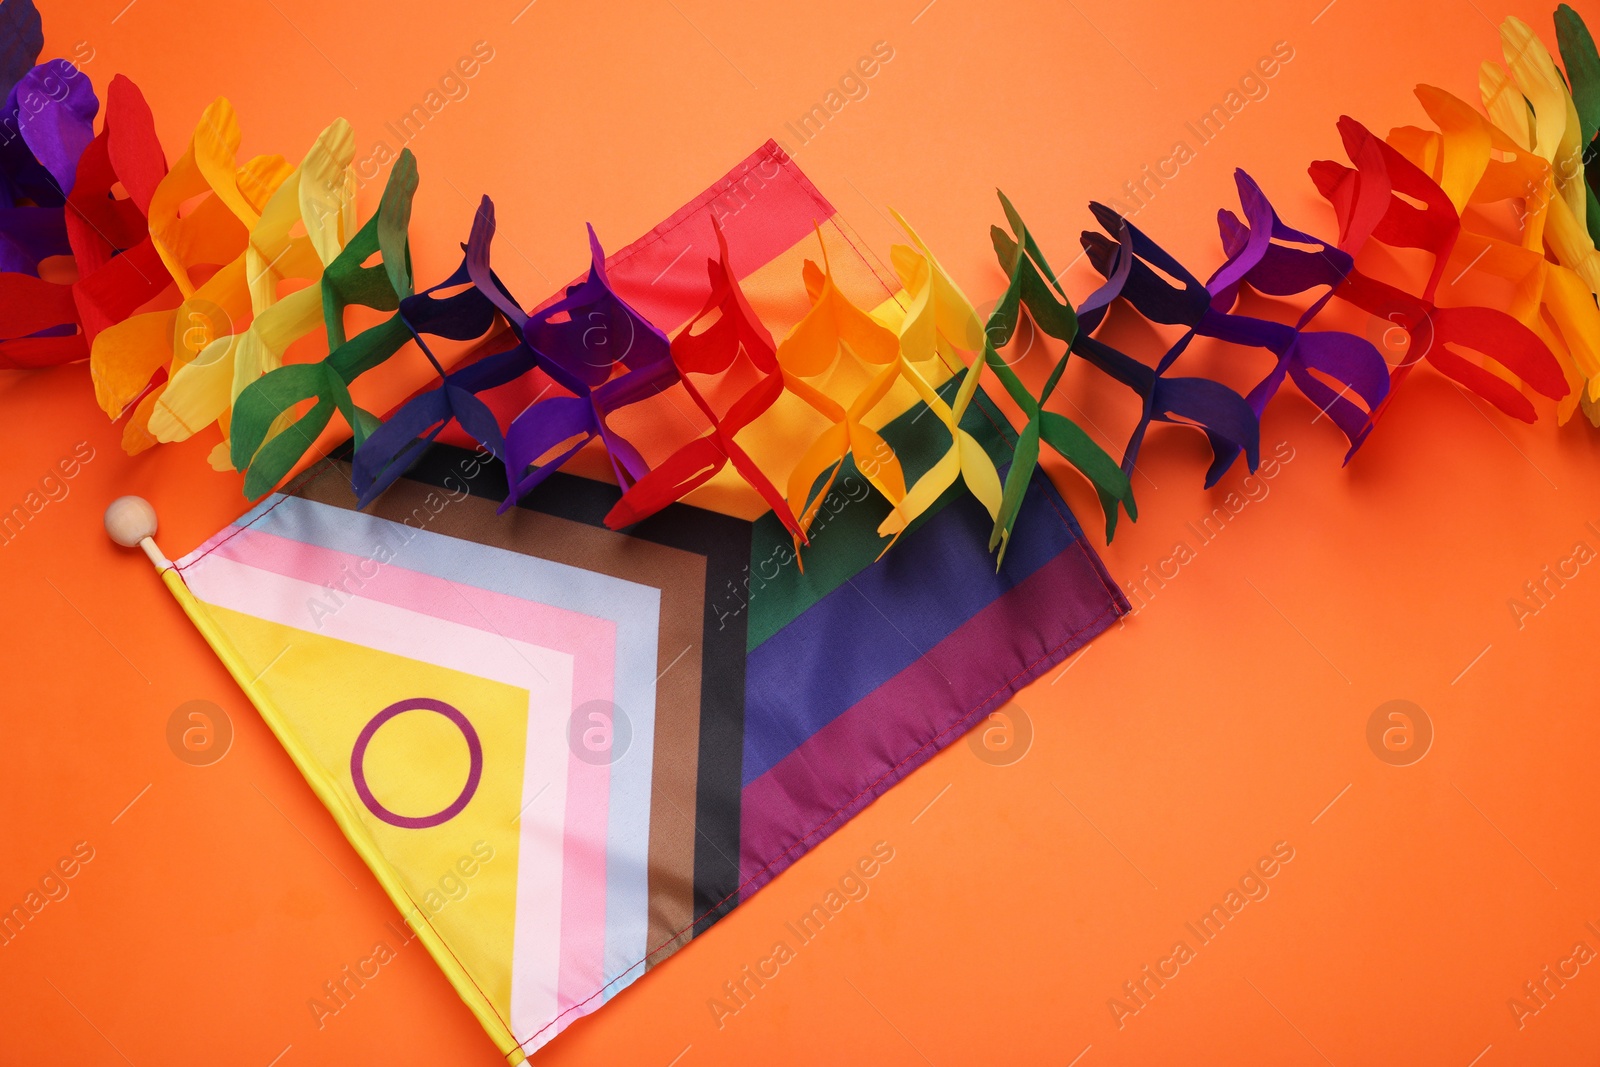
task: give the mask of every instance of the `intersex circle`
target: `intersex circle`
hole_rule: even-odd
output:
[[[478,788],[482,776],[483,756],[481,742],[475,729],[463,713],[445,702],[429,698],[412,698],[394,703],[377,713],[363,728],[357,738],[351,754],[351,774],[358,795],[369,811],[385,822],[402,828],[419,829],[434,827],[449,821],[465,809]],[[466,782],[460,794],[449,806],[434,814],[422,816],[404,816],[389,810],[376,799],[367,782],[364,770],[364,762],[367,749],[378,729],[398,715],[411,710],[433,711],[447,718],[459,728],[468,746],[470,763]]]

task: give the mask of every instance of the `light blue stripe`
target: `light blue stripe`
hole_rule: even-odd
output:
[[[362,557],[372,557],[380,544],[389,547],[396,565],[446,580],[612,621],[618,627],[613,695],[633,730],[629,748],[609,769],[604,1000],[640,975],[648,937],[648,856],[660,607],[660,589],[538,557],[483,545],[336,506],[275,494],[253,509],[254,528],[297,541]]]

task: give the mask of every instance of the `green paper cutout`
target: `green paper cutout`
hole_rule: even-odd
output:
[[[411,208],[419,180],[414,155],[406,148],[393,165],[377,211],[324,270],[321,286],[330,353],[320,362],[284,365],[266,374],[242,391],[234,404],[231,431],[231,460],[245,475],[244,494],[253,500],[276,487],[312,446],[337,410],[350,427],[357,447],[382,421],[354,404],[348,388],[357,377],[394,356],[413,336],[398,311],[401,300],[414,294],[408,232]],[[347,340],[342,313],[352,304],[395,313],[387,319]],[[314,398],[317,402],[300,418],[285,422],[285,416],[298,404]],[[381,254],[382,266],[363,265],[375,253]]]
[[[413,295],[408,231],[412,203],[418,184],[417,161],[409,149],[403,149],[392,168],[376,214],[361,228],[323,273],[322,296],[330,350],[336,349],[346,341],[342,311],[353,303],[382,311],[397,310],[401,298]],[[382,266],[367,267],[362,264],[375,252],[381,252]]]
[[[1021,434],[1004,485],[1000,511],[988,545],[992,551],[998,546],[1001,561],[1029,480],[1038,462],[1041,442],[1050,446],[1092,483],[1105,514],[1107,543],[1113,536],[1121,506],[1135,522],[1137,513],[1129,478],[1119,465],[1072,420],[1043,408],[1064,372],[1078,328],[1076,313],[1034,238],[1004,193],[997,191],[1013,234],[991,226],[991,237],[999,263],[1008,276],[1008,283],[985,328],[984,360],[1029,419]],[[1011,341],[1024,305],[1037,327],[1068,346],[1035,398],[996,351]]]
[[[1569,5],[1561,4],[1554,14],[1558,45],[1580,121],[1581,137],[1586,146],[1592,141],[1600,124],[1600,58],[1595,43],[1582,18]]]
[[[1591,237],[1600,245],[1600,201],[1596,191],[1600,184],[1600,149],[1594,142],[1600,123],[1600,57],[1594,40],[1581,17],[1569,5],[1561,4],[1554,14],[1558,46],[1565,68],[1571,94],[1578,114],[1586,175],[1586,221]]]

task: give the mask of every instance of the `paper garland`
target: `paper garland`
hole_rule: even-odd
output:
[[[642,520],[706,482],[730,462],[770,507],[794,537],[803,538],[805,533],[781,493],[737,442],[737,434],[769,408],[783,394],[784,378],[774,341],[751,308],[728,261],[728,243],[720,225],[713,221],[719,252],[717,260],[707,260],[709,291],[704,307],[670,342],[671,359],[686,392],[711,423],[710,432],[689,442],[638,480],[606,515],[606,524],[616,530]],[[694,380],[696,376],[718,376],[728,371],[742,353],[758,378],[719,415]],[[697,333],[697,327],[708,318],[711,323]]]
[[[1394,392],[1422,361],[1515,419],[1536,419],[1529,391],[1554,400],[1561,423],[1580,407],[1600,426],[1600,151],[1600,58],[1584,21],[1565,3],[1554,14],[1561,68],[1527,25],[1511,17],[1500,28],[1504,64],[1484,62],[1479,79],[1484,112],[1430,85],[1416,92],[1435,128],[1400,127],[1382,139],[1348,116],[1338,124],[1351,166],[1323,160],[1309,170],[1340,224],[1337,244],[1286,225],[1248,174],[1235,172],[1242,213],[1218,212],[1224,262],[1203,282],[1113,208],[1090,205],[1103,232],[1085,231],[1080,243],[1105,282],[1075,308],[1013,204],[999,196],[1009,228],[990,232],[1007,287],[984,323],[926,245],[897,214],[910,242],[891,251],[906,303],[892,323],[853,305],[833,282],[825,242],[802,272],[810,311],[776,344],[745,298],[725,255],[707,260],[704,308],[671,340],[610,288],[600,241],[590,228],[591,271],[548,306],[526,313],[492,272],[493,203],[484,197],[458,269],[440,284],[415,292],[406,233],[419,173],[409,150],[395,160],[376,214],[356,228],[352,130],[341,118],[327,127],[295,166],[275,154],[238,162],[239,120],[225,97],[206,108],[184,153],[169,171],[145,99],[127,78],[112,79],[103,109],[88,79],[65,59],[36,64],[44,36],[33,0],[2,0],[0,29],[0,367],[44,366],[88,358],[100,407],[125,423],[127,451],[186,438],[214,422],[223,432],[211,464],[244,471],[247,496],[262,496],[296,468],[337,411],[354,433],[353,485],[364,506],[452,421],[508,467],[508,508],[591,441],[600,440],[623,494],[606,521],[615,528],[637,522],[691,492],[730,464],[803,544],[822,501],[847,460],[893,507],[878,529],[888,545],[959,479],[994,519],[990,547],[1002,555],[1042,445],[1048,445],[1094,485],[1112,538],[1121,512],[1138,517],[1129,479],[1151,422],[1190,424],[1205,432],[1214,454],[1204,482],[1213,486],[1240,457],[1256,468],[1261,414],[1290,379],[1348,439],[1347,463],[1377,424]],[[1047,406],[1073,353],[1134,392],[1141,407],[1119,464],[1076,423]],[[949,435],[948,451],[909,487],[894,452],[868,423],[875,406],[903,379]],[[610,417],[680,384],[709,428],[653,466]],[[788,472],[762,470],[736,439],[788,392],[826,420]],[[440,377],[383,421],[354,404],[351,383],[414,340]],[[1027,420],[1003,473],[960,426],[987,370]],[[1269,371],[1245,396],[1212,379],[1171,373],[1197,336],[1273,357]],[[1410,347],[1392,369],[1368,339],[1310,326],[1335,295],[1405,332]],[[1150,364],[1115,348],[1100,334],[1116,305],[1185,332]],[[1434,266],[1415,294],[1362,273],[1355,261],[1369,241],[1429,252]],[[1034,326],[1063,347],[1040,390],[1029,391],[1004,357],[1025,309]],[[1478,271],[1511,283],[1506,308],[1441,303],[1441,285]],[[551,386],[503,427],[478,395],[535,372]],[[1246,287],[1270,298],[1316,293],[1292,325],[1251,315],[1239,303]],[[1516,236],[1488,232],[1476,207],[1510,201],[1521,210]],[[841,398],[822,385],[842,359],[863,369],[867,384]],[[351,303],[391,314],[379,324],[348,338],[343,312]],[[284,364],[287,347],[323,328],[326,357]],[[478,343],[453,370],[434,356],[428,337]],[[71,284],[44,279],[49,260],[71,255],[79,276]],[[694,383],[717,381],[737,369],[746,386],[730,399]],[[961,379],[948,403],[933,384],[949,374]]]
[[[1328,288],[1307,307],[1293,327],[1253,318],[1245,327],[1250,336],[1276,355],[1274,367],[1245,398],[1258,419],[1287,376],[1350,440],[1347,463],[1373,427],[1367,412],[1374,411],[1387,395],[1390,383],[1385,359],[1369,341],[1346,333],[1311,331],[1305,329],[1351,274],[1355,260],[1337,247],[1283,224],[1260,188],[1243,170],[1234,175],[1245,215],[1244,221],[1228,211],[1219,211],[1219,228],[1228,259],[1206,284],[1214,311],[1229,312],[1245,285],[1264,295],[1277,297],[1296,296],[1324,285]],[[1313,369],[1344,387],[1337,391],[1312,373]],[[1344,397],[1352,390],[1363,401],[1364,409]]]
[[[836,285],[823,247],[823,268],[808,260],[802,273],[812,308],[778,346],[776,356],[787,387],[829,421],[829,427],[809,444],[789,475],[787,500],[804,536],[847,456],[852,458],[866,480],[892,504],[899,505],[905,496],[904,476],[898,458],[880,435],[863,421],[901,376],[900,343],[896,334],[850,302]],[[830,374],[840,359],[858,361],[872,372],[871,382],[845,405],[806,380]]]
[[[959,426],[977,391],[983,363],[979,358],[964,366],[957,352],[977,353],[985,347],[984,333],[974,308],[905,220],[896,211],[895,218],[913,242],[913,246],[895,246],[890,255],[901,284],[911,299],[899,331],[902,373],[952,438],[948,450],[912,485],[878,529],[879,535],[898,536],[959,478],[998,523],[1004,494],[996,467],[976,439]],[[936,358],[962,378],[953,401],[947,404],[916,367]]]
[[[320,289],[322,313],[332,351],[320,362],[286,365],[272,370],[240,392],[234,404],[234,428],[229,457],[234,467],[246,470],[245,493],[252,496],[264,495],[285,478],[338,410],[351,429],[357,447],[379,426],[379,419],[354,405],[348,387],[355,378],[388,359],[415,336],[398,310],[413,291],[408,231],[411,203],[418,185],[417,167],[409,150],[403,150],[392,168],[377,211],[322,271]],[[347,339],[344,323],[344,310],[352,304],[395,313],[383,322]],[[309,399],[316,402],[303,416],[291,418],[293,408]],[[364,265],[375,254],[381,255],[381,266]]]
[[[637,448],[607,425],[613,411],[657,394],[676,378],[666,336],[615,293],[605,275],[605,254],[592,226],[588,227],[591,267],[587,278],[569,287],[563,299],[518,321],[521,311],[507,300],[498,306],[534,356],[535,364],[571,395],[538,399],[512,421],[505,434],[505,459],[511,489],[500,510],[509,509],[594,437],[603,441],[618,485],[626,490],[649,471]]]
[[[1439,307],[1434,299],[1461,231],[1460,219],[1445,192],[1415,165],[1348,116],[1340,120],[1340,130],[1355,170],[1325,160],[1314,164],[1311,172],[1321,191],[1333,202],[1341,226],[1340,248],[1354,256],[1370,238],[1399,247],[1417,248],[1433,253],[1435,265],[1421,293],[1412,295],[1352,269],[1339,291],[1343,297],[1372,314],[1396,322],[1412,339],[1404,359],[1391,373],[1391,394],[1423,359],[1513,417],[1532,422],[1536,417],[1532,404],[1508,376],[1464,357],[1464,347],[1491,355],[1504,371],[1556,401],[1571,391],[1552,352],[1534,331],[1499,309],[1475,307]]]

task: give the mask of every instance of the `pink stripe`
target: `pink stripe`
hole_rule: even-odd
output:
[[[774,142],[769,141],[646,235],[607,257],[606,272],[616,291],[645,317],[669,334],[700,311],[709,289],[705,262],[716,257],[718,247],[712,220],[720,221],[729,244],[730,266],[741,281],[807,238],[814,238],[814,226],[833,217],[836,210]]]
[[[574,709],[590,701],[613,701],[615,622],[475,587],[460,585],[389,562],[377,566],[372,578],[364,577],[376,561],[252,529],[233,529],[234,536],[219,541],[212,553],[242,564],[316,584],[339,582],[366,598],[514,640],[563,652],[573,657],[572,701]],[[569,757],[562,876],[559,1004],[562,1011],[584,998],[603,981],[604,961],[609,766],[587,762]]]

